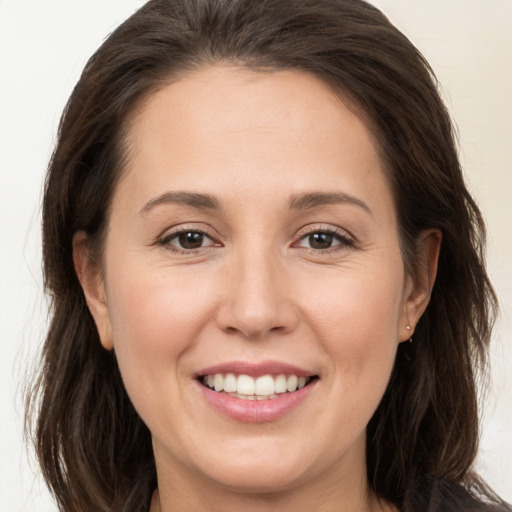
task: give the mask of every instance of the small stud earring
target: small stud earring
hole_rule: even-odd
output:
[[[411,325],[407,324],[406,326],[406,330],[410,332],[412,329]],[[412,336],[410,336],[408,341],[410,342],[408,343],[412,343],[413,341]]]

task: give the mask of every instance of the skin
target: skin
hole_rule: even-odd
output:
[[[435,273],[441,235],[429,230],[419,238],[421,272],[413,278],[405,273],[400,250],[394,201],[373,140],[367,128],[324,84],[311,76],[293,71],[260,74],[240,68],[218,65],[193,72],[150,96],[133,117],[127,141],[129,161],[113,198],[101,273],[87,258],[87,237],[83,232],[75,235],[75,265],[105,350],[115,348],[126,389],[137,411],[151,430],[160,491],[153,498],[151,511],[311,511],[364,511],[393,510],[368,491],[365,461],[365,429],[387,386],[398,344],[408,339],[428,302]],[[240,423],[217,412],[202,397],[194,377],[201,368],[230,360],[261,361],[270,359],[294,364],[320,377],[303,403],[275,422]],[[290,200],[300,194],[335,191],[357,199],[361,204],[345,201],[290,209]],[[213,195],[219,206],[214,209],[155,199],[168,192],[187,192]],[[175,229],[206,232],[202,247],[193,250],[180,248]],[[331,245],[312,249],[310,234],[329,230],[336,232]]]

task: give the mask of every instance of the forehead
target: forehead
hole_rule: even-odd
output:
[[[138,108],[130,123],[129,142],[136,143],[141,140],[144,131],[151,126],[166,130],[160,133],[173,137],[198,139],[228,132],[234,139],[235,135],[263,135],[272,130],[277,137],[276,142],[298,144],[304,137],[313,142],[319,139],[329,140],[340,135],[340,129],[345,128],[343,136],[351,132],[369,146],[373,144],[370,133],[366,127],[331,88],[312,75],[296,70],[272,71],[255,71],[242,67],[215,65],[193,71],[148,97]]]
[[[127,139],[129,151],[126,177],[132,191],[148,197],[162,192],[165,188],[224,194],[231,190],[257,191],[261,194],[273,194],[278,189],[285,189],[292,194],[311,190],[331,190],[334,186],[354,196],[363,189],[370,193],[390,195],[373,138],[366,126],[340,99],[328,86],[313,76],[297,71],[256,72],[242,68],[218,65],[198,70],[172,83],[150,96],[139,108],[131,121]]]

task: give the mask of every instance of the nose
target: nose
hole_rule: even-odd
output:
[[[222,330],[231,333],[237,333],[248,339],[259,339],[270,333],[283,334],[292,332],[298,324],[299,318],[297,308],[291,299],[288,275],[289,270],[284,267],[270,255],[264,255],[260,253],[237,258],[230,266],[227,279],[223,304],[218,308],[217,323]]]

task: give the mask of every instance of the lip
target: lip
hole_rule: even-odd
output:
[[[258,362],[234,361],[214,365],[203,369],[196,374],[196,378],[206,375],[210,375],[218,373],[226,374],[233,373],[238,375],[242,374],[254,377],[265,375],[273,375],[275,376],[280,374],[295,375],[299,377],[309,377],[315,375],[315,371],[310,371],[290,364],[278,361],[264,361]]]
[[[237,398],[223,392],[216,392],[204,386],[196,380],[197,385],[204,398],[216,410],[222,414],[236,421],[248,423],[259,423],[275,421],[289,413],[301,404],[316,386],[318,380],[314,380],[309,384],[301,389],[291,393],[284,393],[273,399],[259,400],[246,400]]]
[[[271,375],[275,376],[280,374],[293,375],[300,377],[312,377],[316,373],[290,364],[277,361],[248,362],[244,361],[232,361],[215,365],[202,369],[196,376],[196,383],[203,397],[216,411],[236,421],[248,423],[258,423],[275,421],[289,413],[300,405],[316,387],[318,379],[312,381],[304,387],[291,393],[280,394],[277,398],[261,400],[246,400],[237,398],[223,392],[216,392],[203,385],[200,381],[201,376],[219,373],[225,374],[230,373],[248,375],[254,377],[265,375]]]

